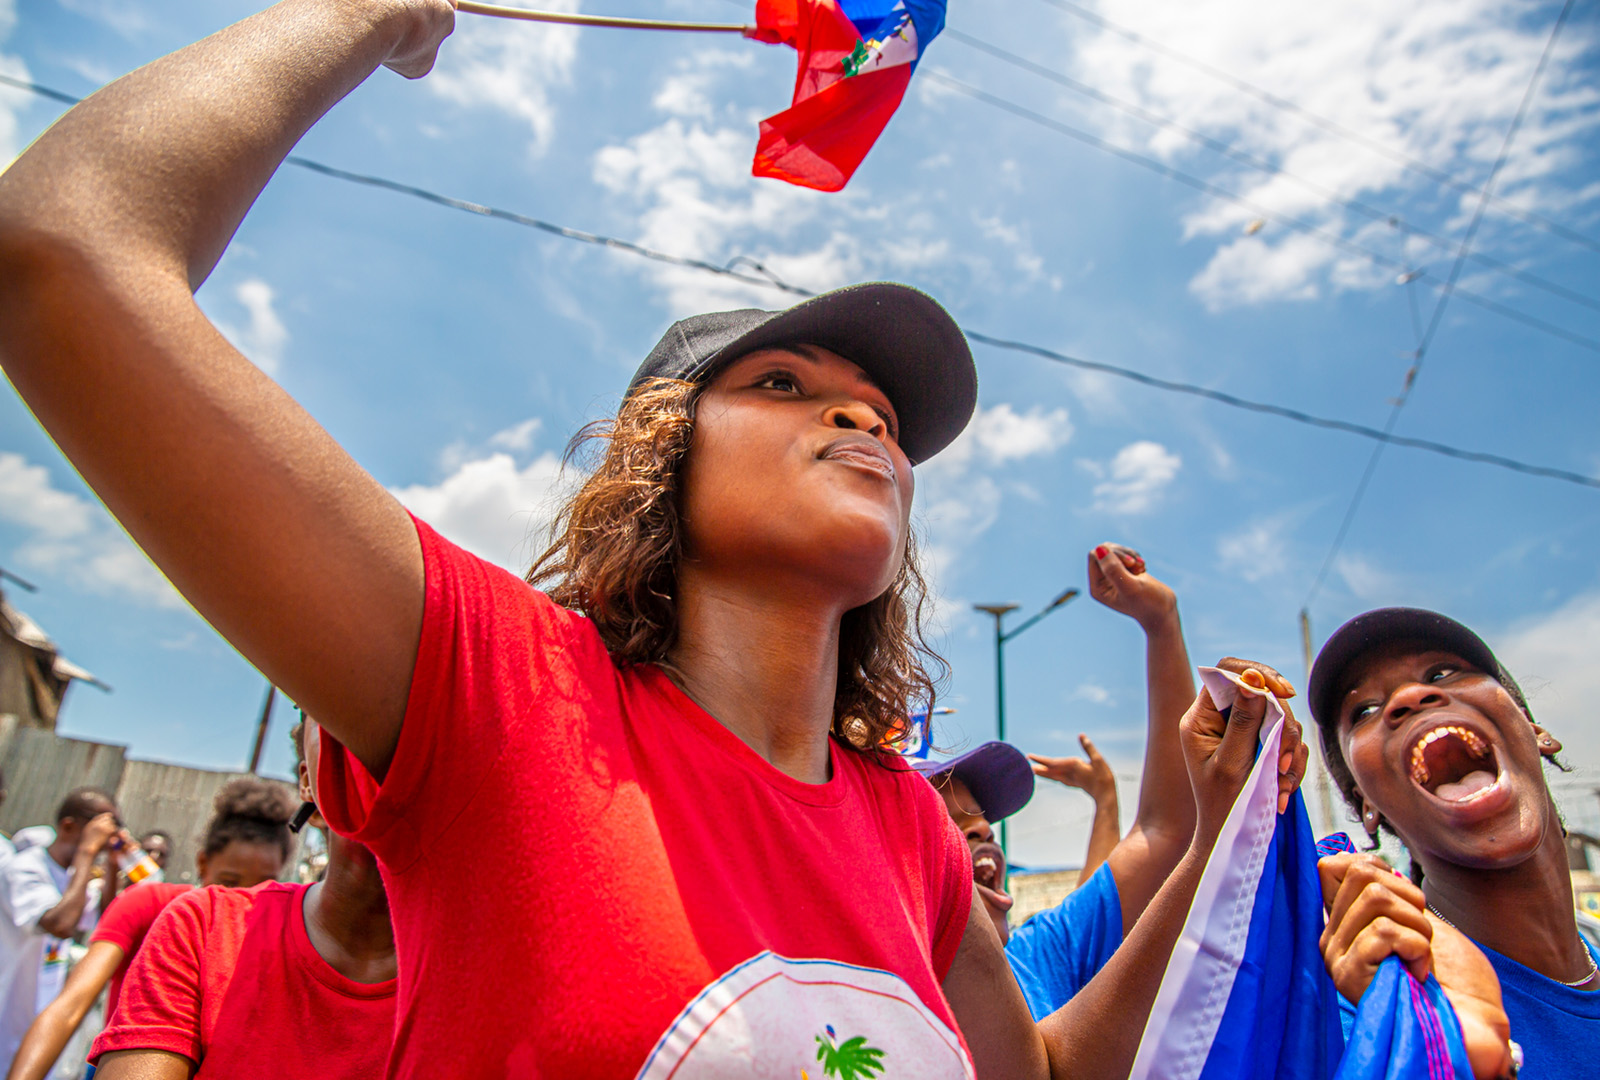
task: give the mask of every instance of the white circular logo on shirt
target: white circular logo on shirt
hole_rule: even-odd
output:
[[[725,973],[699,994],[661,1037],[636,1080],[889,1080],[902,1077],[920,1080],[974,1080],[973,1067],[956,1034],[921,1001],[905,980],[889,972],[825,960],[793,960],[766,951]]]

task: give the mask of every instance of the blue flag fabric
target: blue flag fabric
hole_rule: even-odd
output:
[[[1430,974],[1425,983],[1416,982],[1396,955],[1380,963],[1379,970],[1361,999],[1336,1080],[1472,1080],[1457,1019],[1437,980]]]
[[[1349,1042],[1360,1053],[1347,1055],[1340,1019],[1339,996],[1324,966],[1319,943],[1324,917],[1315,845],[1302,796],[1296,791],[1285,814],[1277,814],[1277,773],[1284,719],[1282,705],[1270,697],[1258,759],[1222,829],[1151,1011],[1129,1080],[1385,1080],[1404,1076],[1440,1080],[1470,1080],[1458,1025],[1437,983],[1419,984],[1401,969],[1402,980],[1376,980],[1364,998]],[[1241,692],[1235,675],[1203,667],[1201,677],[1218,708],[1229,709]]]

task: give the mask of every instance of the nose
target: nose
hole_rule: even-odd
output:
[[[1421,683],[1413,682],[1400,687],[1390,698],[1385,709],[1385,717],[1391,726],[1420,711],[1445,704],[1447,700],[1446,695],[1436,687]]]
[[[852,400],[836,402],[828,407],[823,420],[831,426],[851,430],[861,430],[880,440],[885,438],[887,431],[886,424],[878,412],[865,402]]]
[[[964,828],[965,836],[970,842],[987,843],[993,843],[993,831],[987,820],[982,817],[971,817]]]

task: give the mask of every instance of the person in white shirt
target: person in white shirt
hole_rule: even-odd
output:
[[[21,851],[0,865],[0,1060],[10,1060],[41,1005],[40,995],[53,996],[48,985],[53,969],[47,964],[48,952],[64,949],[64,941],[78,930],[92,925],[99,903],[90,887],[95,860],[111,840],[122,832],[112,797],[96,788],[80,788],[69,793],[58,808],[54,842]],[[107,875],[104,900],[108,903],[115,889],[115,870]]]

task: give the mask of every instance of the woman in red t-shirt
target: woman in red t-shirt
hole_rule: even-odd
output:
[[[910,528],[913,470],[958,436],[976,404],[976,371],[960,328],[930,297],[900,285],[843,288],[781,312],[723,311],[671,327],[629,385],[593,472],[565,510],[556,544],[531,575],[549,595],[454,546],[418,520],[208,322],[192,297],[276,167],[311,124],[380,65],[420,78],[454,23],[449,0],[288,0],[110,85],[67,114],[0,177],[0,359],[35,414],[133,536],[212,625],[327,727],[320,805],[333,828],[369,844],[386,870],[406,980],[389,1076],[724,1076],[757,1062],[777,1076],[876,1067],[926,1077],[1023,1076],[1113,1075],[1131,1064],[1142,1025],[1214,838],[1252,763],[1263,701],[1245,700],[1228,720],[1198,702],[1183,730],[1200,823],[1186,857],[1094,983],[1041,1025],[1033,1022],[973,888],[967,850],[932,788],[875,748],[932,689],[917,622],[923,591]],[[1285,791],[1305,765],[1296,727],[1286,735]]]
[[[376,1076],[387,1056],[394,1029],[396,959],[385,891],[373,854],[359,844],[330,833],[327,868],[323,880],[310,886],[268,882],[251,889],[207,889],[175,900],[155,926],[129,971],[119,1009],[95,1043],[90,1056],[100,1080],[177,1080],[190,1077],[265,1078],[316,1077],[320,1080],[349,1080]],[[307,718],[295,731],[302,796],[313,802],[319,742],[315,722]],[[319,816],[311,814],[310,824],[326,828]]]
[[[114,1018],[127,971],[156,918],[172,900],[193,890],[191,886],[164,882],[149,882],[125,890],[101,917],[84,958],[73,967],[60,994],[35,1018],[24,1038],[6,1076],[6,1080],[43,1080],[103,989],[109,984],[105,1013],[108,1021]],[[200,886],[248,887],[279,877],[292,852],[293,841],[288,828],[295,802],[282,785],[243,776],[224,785],[215,798],[214,809],[195,860]]]

